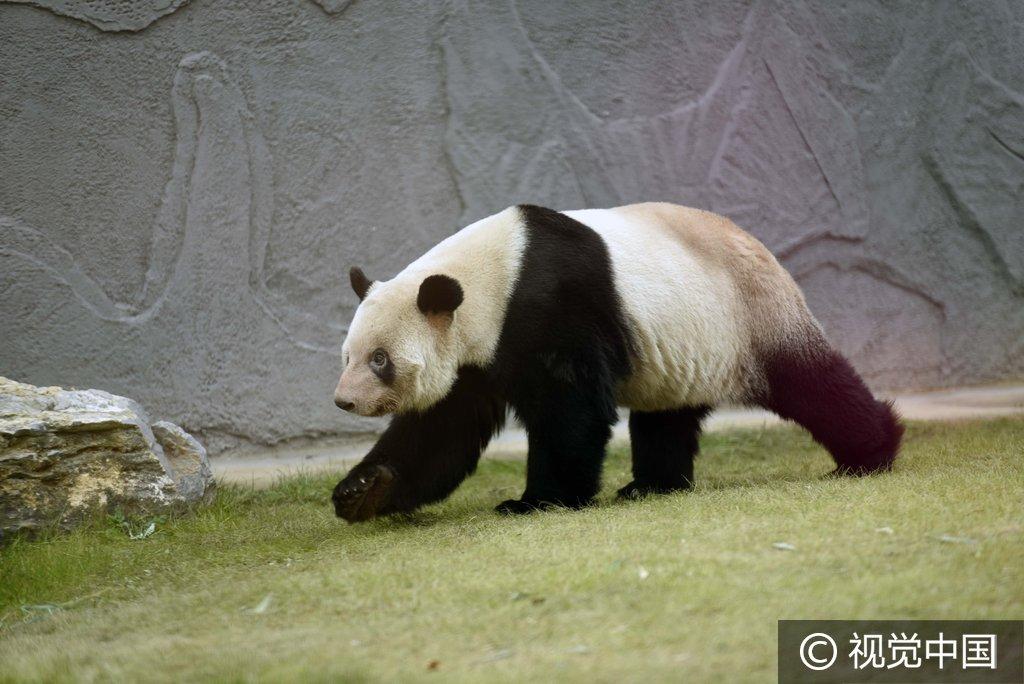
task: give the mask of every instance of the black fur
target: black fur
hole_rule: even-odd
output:
[[[352,267],[349,272],[350,280],[350,284],[353,290],[361,301],[365,298],[367,292],[372,283],[365,275],[359,267]]]
[[[808,332],[809,345],[803,349],[780,350],[763,355],[762,362],[768,385],[768,393],[757,402],[786,419],[793,420],[808,430],[814,439],[831,453],[837,465],[836,473],[856,475],[889,470],[897,454],[904,429],[891,403],[876,400],[861,378],[845,358],[831,348],[819,331]]]
[[[616,419],[615,385],[630,372],[631,338],[615,286],[608,249],[597,232],[562,214],[536,206],[521,206],[527,229],[527,243],[517,284],[510,299],[494,362],[489,370],[496,386],[525,425],[528,435],[527,484],[521,499],[504,502],[498,509],[505,512],[522,512],[550,504],[578,507],[588,504],[598,490],[605,447]]]
[[[422,282],[418,292],[417,305],[420,311],[425,314],[451,314],[460,306],[464,299],[463,291],[459,282],[450,276],[437,274],[429,276]]]
[[[503,427],[506,414],[506,404],[493,390],[493,386],[481,369],[466,367],[461,369],[453,388],[445,398],[428,410],[397,415],[368,455],[335,487],[333,499],[337,515],[351,522],[365,520],[376,515],[411,511],[423,505],[444,499],[468,476],[475,471],[481,453],[493,435]]]
[[[693,482],[693,462],[699,450],[699,439],[702,421],[711,410],[709,406],[654,412],[631,411],[629,420],[633,481],[618,491],[620,497],[633,497],[691,489]]]

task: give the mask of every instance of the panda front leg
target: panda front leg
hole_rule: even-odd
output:
[[[370,453],[337,484],[332,497],[337,516],[351,522],[363,521],[377,516],[412,511],[424,505],[442,500],[448,496],[475,470],[481,454],[493,435],[501,430],[505,421],[506,406],[482,371],[473,367],[463,367],[450,393],[434,406],[421,413],[414,412],[395,416]]]
[[[545,397],[528,407],[517,407],[517,413],[524,422],[528,435],[527,478],[526,488],[521,498],[508,500],[495,507],[499,513],[520,514],[550,507],[580,508],[589,504],[600,488],[600,479],[606,448],[616,416],[614,400],[608,387],[603,383],[597,386],[550,388],[532,395]]]

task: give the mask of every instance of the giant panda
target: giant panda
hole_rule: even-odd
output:
[[[502,428],[509,407],[528,431],[526,483],[522,497],[502,502],[496,510],[514,515],[552,506],[579,508],[591,502],[598,491],[604,453],[619,407],[628,408],[633,480],[617,491],[624,498],[690,489],[702,420],[722,402],[763,407],[803,426],[834,458],[838,474],[866,474],[891,468],[903,431],[891,404],[876,400],[847,360],[829,345],[795,281],[760,242],[720,215],[666,203],[645,203],[612,208],[560,212],[532,205],[514,206],[454,233],[386,282],[372,282],[358,267],[350,271],[351,284],[360,300],[342,347],[343,370],[333,398],[339,408],[365,416],[395,415],[372,451],[334,488],[333,501],[338,516],[352,522],[411,509],[445,498],[473,471],[489,439]]]

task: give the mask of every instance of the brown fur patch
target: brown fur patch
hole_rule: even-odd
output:
[[[710,267],[723,270],[733,281],[744,304],[751,357],[740,360],[741,371],[748,379],[748,395],[751,399],[763,392],[765,382],[759,359],[763,351],[791,347],[802,347],[809,342],[811,330],[821,331],[806,305],[803,294],[788,272],[761,242],[725,217],[706,211],[668,203],[642,203],[615,208],[617,212],[657,224]]]

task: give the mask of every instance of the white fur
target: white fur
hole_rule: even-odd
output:
[[[428,408],[446,395],[454,383],[459,365],[475,365],[486,367],[493,360],[504,319],[506,307],[518,276],[526,241],[522,218],[518,210],[513,207],[460,230],[435,246],[389,281],[374,283],[356,312],[342,351],[352,355],[348,364],[366,362],[363,357],[379,346],[387,349],[397,365],[402,391],[397,411]],[[426,277],[435,274],[448,275],[460,282],[465,299],[456,311],[449,327],[431,325],[415,304],[420,285]]]
[[[657,223],[610,208],[562,212],[599,233],[609,249],[615,280],[638,350],[633,373],[619,389],[618,403],[629,408],[650,411],[697,405],[714,405],[724,400],[739,398],[744,388],[741,361],[749,356],[749,336],[745,324],[745,315],[732,276],[691,252],[683,241]]]

